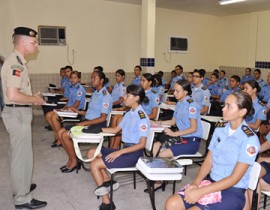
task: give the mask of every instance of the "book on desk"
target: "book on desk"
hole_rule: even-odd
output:
[[[64,110],[60,110],[54,109],[54,111],[58,116],[62,117],[77,118],[78,114],[78,113],[72,111]]]
[[[142,157],[138,160],[137,164],[149,173],[155,173],[159,174],[168,173],[182,173],[183,171],[183,166],[179,164],[176,160],[172,160],[168,158],[150,157]]]

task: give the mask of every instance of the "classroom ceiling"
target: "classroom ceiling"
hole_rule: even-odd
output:
[[[270,10],[270,0],[247,0],[247,1],[223,6],[219,5],[218,0],[156,0],[157,7],[161,8],[170,9],[189,12],[196,13],[212,15],[217,16],[226,16],[233,15],[242,14],[261,11]],[[137,4],[141,4],[141,0],[106,0],[111,1],[124,3]]]

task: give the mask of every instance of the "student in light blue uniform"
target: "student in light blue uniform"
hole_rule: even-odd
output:
[[[146,97],[142,104],[143,109],[144,109],[148,116],[151,120],[155,119],[157,115],[159,102],[159,96],[157,92],[152,89],[152,85],[154,80],[153,75],[149,73],[146,73],[142,75],[141,84],[145,91]]]
[[[210,92],[211,96],[211,99],[217,100],[220,99],[220,98],[222,94],[222,89],[219,83],[218,82],[218,75],[216,73],[212,73],[211,78],[211,79],[207,84],[206,86]]]
[[[76,124],[78,126],[88,126],[88,129],[97,130],[101,130],[101,128],[106,127],[106,123],[107,115],[111,112],[112,108],[112,99],[106,88],[104,87],[105,73],[98,71],[94,71],[91,76],[91,82],[93,86],[96,90],[93,94],[90,102],[89,102],[87,111],[80,111],[76,109],[71,109],[81,115],[85,115],[85,120]],[[62,166],[60,169],[62,173],[69,173],[80,167],[77,162],[77,158],[75,153],[73,144],[70,135],[69,131],[70,127],[67,127],[67,129],[63,128],[58,131],[58,136],[69,158],[69,160],[66,165]]]
[[[261,89],[266,85],[266,83],[261,77],[261,70],[259,69],[255,69],[253,72],[253,76],[255,81],[257,81]]]
[[[263,87],[260,93],[259,97],[263,102],[267,103],[270,98],[270,73],[268,73],[267,78],[267,84],[264,86]]]
[[[245,73],[242,77],[240,82],[241,88],[242,89],[243,89],[243,85],[246,81],[253,80],[254,79],[251,73],[251,68],[246,68],[245,71]]]
[[[173,92],[174,90],[174,84],[179,80],[185,79],[185,76],[183,74],[183,67],[181,65],[177,65],[176,67],[175,65],[175,69],[176,75],[172,80],[169,92]]]
[[[131,84],[136,85],[140,85],[141,83],[141,73],[142,69],[141,66],[138,65],[134,67],[134,73],[135,77],[134,78],[131,82]]]
[[[122,69],[118,69],[115,73],[115,78],[117,83],[115,85],[112,91],[112,94],[111,94],[113,102],[113,108],[119,108],[123,106],[124,105],[123,103],[124,97],[126,93],[126,87],[124,83],[125,75],[125,71]]]
[[[159,96],[159,101],[161,102],[165,102],[165,97],[164,86],[162,84],[161,78],[159,74],[154,74],[153,77],[153,82],[152,89],[156,91],[154,92],[157,92]]]
[[[80,73],[77,71],[72,71],[71,73],[70,80],[72,85],[70,86],[69,91],[69,97],[67,103],[62,109],[67,110],[71,110],[76,109],[81,110],[84,108],[86,91],[85,90],[81,85],[80,82]],[[57,114],[53,111],[49,111],[45,116],[46,120],[51,127],[54,132],[55,137],[55,141],[52,143],[51,147],[58,147],[61,145],[60,142],[59,137],[57,133],[61,128],[62,127],[61,120]]]
[[[260,91],[260,87],[258,83],[254,80],[249,80],[242,85],[244,85],[244,89],[243,91],[247,92],[251,97],[253,101],[253,108],[255,109],[255,113],[253,115],[246,118],[246,121],[250,128],[251,128],[255,131],[257,131],[259,128],[262,122],[266,120],[266,108],[263,103],[262,101],[258,100],[257,95]]]
[[[69,96],[69,89],[72,84],[71,85],[70,77],[73,70],[74,69],[70,66],[66,66],[65,69],[65,75],[66,75],[64,83],[64,96],[63,96],[64,98],[59,99],[61,100],[67,100]]]
[[[222,90],[227,89],[229,85],[229,80],[225,77],[226,73],[225,70],[221,70],[220,73],[218,82],[221,86]]]
[[[90,170],[93,177],[98,187],[95,190],[95,194],[98,196],[102,196],[102,203],[99,208],[101,210],[110,210],[110,199],[108,195],[110,191],[110,176],[108,176],[106,172],[106,168],[115,168],[134,167],[139,159],[143,154],[143,152],[150,127],[150,122],[148,117],[146,113],[140,105],[144,99],[145,95],[144,89],[140,86],[135,85],[131,85],[127,87],[127,94],[125,95],[124,102],[126,106],[131,107],[131,110],[125,114],[124,118],[118,126],[114,128],[103,128],[102,131],[108,133],[119,133],[122,129],[122,140],[124,143],[124,149],[101,148],[101,155],[91,162],[90,166]],[[118,183],[114,181],[113,184],[113,189],[115,190],[119,187]],[[94,153],[93,149],[88,152],[88,157],[92,157]],[[114,210],[116,208],[113,202],[112,205]]]
[[[207,113],[210,105],[210,96],[211,96],[210,92],[202,83],[203,78],[203,74],[202,72],[198,70],[194,70],[193,75],[194,88],[192,88],[192,98],[199,106],[200,110],[200,114],[203,115]]]
[[[175,89],[174,93],[175,97],[178,101],[175,109],[173,117],[171,120],[163,121],[156,122],[161,125],[171,125],[169,126],[177,125],[178,131],[173,132],[171,129],[167,128],[164,130],[164,134],[161,134],[158,138],[159,142],[155,142],[153,149],[153,154],[154,156],[165,157],[171,158],[182,154],[194,154],[198,151],[201,139],[203,133],[200,115],[200,109],[197,103],[192,100],[191,95],[191,88],[189,82],[186,80],[179,80],[175,85]],[[161,143],[173,137],[177,137],[179,136],[183,138],[182,143],[173,145],[168,148],[163,150],[158,154],[159,149],[160,149]]]
[[[199,209],[224,210],[230,209],[233,210],[242,210],[245,205],[245,192],[249,185],[250,171],[255,161],[257,155],[260,149],[260,144],[257,135],[249,128],[244,119],[248,115],[252,114],[253,110],[251,97],[245,92],[231,93],[226,99],[225,106],[223,109],[223,119],[229,123],[218,123],[209,146],[209,151],[196,177],[188,187],[182,191],[186,195],[176,194],[169,198],[166,203],[166,210],[173,210],[188,209],[195,206]],[[204,205],[198,203],[199,198],[206,194],[212,193],[220,191],[222,198],[220,202]],[[211,184],[201,188],[197,188],[210,172]]]
[[[232,77],[231,75],[230,82],[230,89],[229,89],[224,93],[222,94],[221,98],[221,102],[224,103],[227,96],[231,94],[232,93],[241,91],[241,90],[239,86],[240,82],[240,77],[237,75],[233,75]]]

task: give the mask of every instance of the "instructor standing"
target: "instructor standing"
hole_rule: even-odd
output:
[[[5,105],[2,113],[2,117],[5,125],[10,137],[11,153],[10,152],[11,162],[11,171],[12,189],[14,197],[15,207],[19,209],[25,208],[30,209],[35,209],[43,207],[47,205],[47,202],[37,200],[32,198],[30,191],[34,189],[36,185],[31,186],[33,167],[32,133],[31,129],[32,115],[32,105],[40,105],[44,103],[44,100],[38,96],[33,96],[32,94],[28,69],[27,69],[25,57],[36,53],[37,49],[36,31],[32,29],[23,27],[18,27],[14,29],[13,39],[14,47],[13,52],[6,58],[1,71],[2,85]]]

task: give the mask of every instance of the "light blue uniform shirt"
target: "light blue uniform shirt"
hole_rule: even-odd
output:
[[[143,110],[147,113],[147,115],[151,114],[152,113],[152,109],[156,107],[158,107],[159,103],[159,97],[158,93],[153,90],[152,89],[151,87],[150,89],[145,92],[145,93],[149,100],[149,103],[145,104],[146,103],[142,103]]]
[[[66,77],[62,78],[60,80],[60,87],[63,88],[64,88],[65,84],[65,79]]]
[[[223,90],[224,88],[225,90],[226,86],[229,86],[229,82],[227,78],[225,76],[224,78],[220,78],[218,81],[218,82]]]
[[[248,169],[244,175],[239,182],[232,187],[247,189],[248,187],[250,175],[250,171],[258,153],[260,149],[260,143],[257,136],[247,125],[245,121],[243,122],[232,135],[229,135],[230,122],[224,128],[224,123],[219,123],[215,130],[208,149],[212,152],[212,167],[210,175],[214,181],[218,181],[223,179],[231,175],[238,161],[239,162],[245,163],[250,165]]]
[[[230,94],[234,92],[237,92],[241,91],[240,87],[237,87],[235,90],[231,89],[231,88],[224,93],[222,95],[220,100],[224,103],[226,99],[226,97]]]
[[[213,84],[209,84],[208,87],[207,87],[210,92],[210,94],[214,96],[219,96],[217,95],[221,96],[222,95],[222,91],[223,91],[219,83],[217,82]]]
[[[161,94],[160,102],[165,102],[165,96],[164,87],[161,85],[157,87],[152,87],[153,90],[157,92],[160,97]]]
[[[255,113],[251,116],[246,118],[246,122],[251,124],[255,123],[257,119],[262,120],[262,121],[266,120],[266,108],[267,107],[263,106],[262,102],[257,99],[259,98],[257,98],[253,100],[253,108],[255,109]]]
[[[270,142],[270,132],[269,132],[266,137],[267,141]]]
[[[75,104],[76,101],[80,101],[80,103],[77,109],[80,110],[82,110],[84,108],[85,100],[86,91],[85,90],[80,83],[78,83],[76,84],[71,86],[69,90],[69,97],[67,106],[70,107]]]
[[[267,84],[264,80],[260,78],[259,80],[254,80],[257,81],[257,82],[261,88],[261,89]]]
[[[259,95],[261,100],[265,102],[269,102],[268,101],[270,98],[270,85],[265,85],[262,89]]]
[[[141,85],[141,76],[137,77],[136,77],[131,81],[131,85]]]
[[[197,103],[193,101],[190,96],[188,96],[183,100],[185,101],[178,101],[176,105],[173,117],[175,118],[177,127],[179,131],[187,129],[191,127],[190,120],[191,119],[196,119],[197,123],[197,128],[196,132],[189,134],[181,136],[184,137],[196,137],[201,138],[203,133],[203,131],[200,114],[200,109]]]
[[[99,91],[96,90],[93,94],[91,98],[91,100],[88,105],[88,107],[85,118],[88,120],[92,120],[100,117],[102,113],[107,114],[107,115],[111,112],[112,108],[112,100],[111,96],[108,92],[106,88],[107,87],[104,87]]]
[[[202,82],[202,83],[205,87],[206,85],[210,80],[208,78],[204,78]]]
[[[182,74],[180,75],[179,75],[173,78],[171,84],[171,90],[174,90],[174,85],[178,80],[182,80],[185,79],[184,75]]]
[[[202,84],[198,87],[196,87],[192,88],[192,98],[199,106],[200,110],[205,106],[210,106],[210,95],[211,97],[210,91]]]
[[[244,84],[245,82],[250,80],[254,80],[253,76],[251,75],[247,76],[243,75],[245,76],[242,76],[240,83],[240,84]]]
[[[126,88],[124,84],[124,82],[120,82],[122,83],[117,83],[114,87],[112,91],[111,97],[112,95],[112,100],[113,102],[117,101],[122,97],[123,99],[126,93]],[[119,104],[122,106],[123,106],[123,103]]]
[[[69,97],[69,90],[72,85],[71,81],[69,80],[71,79],[66,78],[65,80],[64,93],[64,97],[67,98]]]
[[[147,115],[143,109],[141,105],[140,105],[133,111],[132,109],[125,114],[123,119],[122,120],[119,125],[122,129],[122,141],[126,143],[130,143],[137,144],[140,142],[140,138],[143,137],[147,137],[150,129],[150,121]]]
[[[270,108],[270,99],[269,99],[267,104],[267,108]]]

